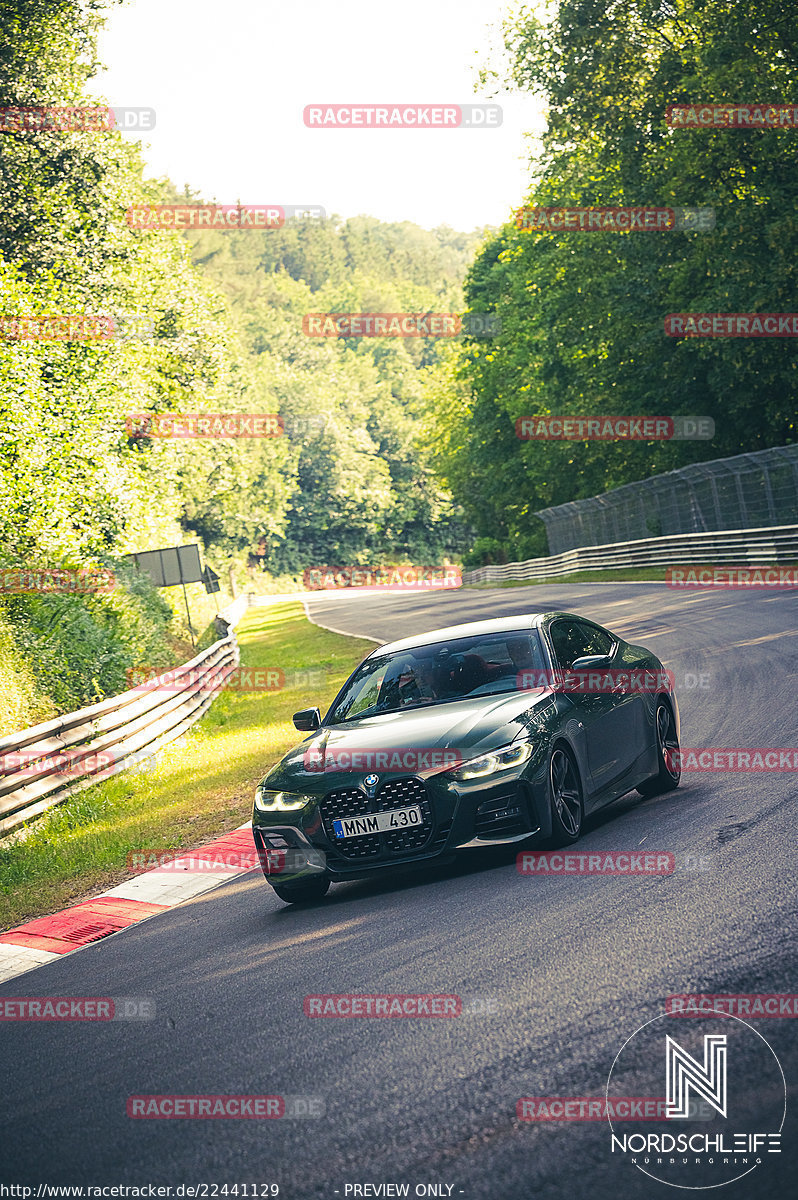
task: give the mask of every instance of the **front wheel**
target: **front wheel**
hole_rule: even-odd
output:
[[[581,833],[584,813],[581,784],[578,771],[570,754],[563,748],[557,746],[552,753],[549,766],[549,789],[552,819],[552,831],[551,844],[556,847],[563,847],[577,841]]]
[[[317,876],[309,879],[299,881],[291,884],[279,885],[272,884],[273,889],[279,898],[287,903],[302,902],[308,902],[320,900],[325,896],[330,886],[330,880],[324,876]]]
[[[658,765],[658,774],[638,786],[637,791],[644,796],[655,796],[677,788],[681,778],[680,750],[675,718],[671,706],[661,697],[657,703],[655,718],[655,731],[657,747]]]

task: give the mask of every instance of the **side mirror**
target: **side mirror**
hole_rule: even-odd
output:
[[[296,729],[300,731],[313,731],[320,727],[321,720],[319,708],[315,707],[297,712],[293,716],[293,723]]]
[[[601,669],[610,667],[612,662],[612,657],[609,655],[591,655],[578,658],[574,661],[569,669],[577,672]]]

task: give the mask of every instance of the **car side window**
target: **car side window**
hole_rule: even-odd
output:
[[[351,718],[363,711],[373,707],[377,703],[381,687],[387,668],[387,664],[367,679],[365,685],[353,701],[347,713],[347,717]]]
[[[586,648],[583,653],[587,655],[605,655],[609,653],[614,643],[613,638],[600,628],[584,622],[577,622],[584,635]]]
[[[613,644],[612,638],[604,631],[587,623],[571,619],[562,619],[554,622],[550,628],[550,636],[558,663],[563,669],[569,669],[576,659],[590,655],[601,655],[608,654]]]

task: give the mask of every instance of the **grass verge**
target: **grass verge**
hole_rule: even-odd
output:
[[[294,711],[317,703],[323,713],[350,672],[375,645],[372,641],[330,633],[308,622],[299,603],[287,602],[249,610],[237,629],[242,665],[259,671],[282,670],[287,685],[276,692],[223,692],[206,715],[186,736],[163,750],[159,756],[71,798],[34,823],[24,841],[0,843],[0,926],[3,930],[33,917],[53,912],[113,886],[132,874],[127,867],[127,854],[144,849],[173,850],[197,848],[238,826],[250,817],[254,786],[265,770],[301,739],[290,720]],[[311,694],[301,679],[292,687],[296,672],[321,672],[322,682]]]
[[[463,585],[473,589],[525,587],[572,583],[611,582],[665,582],[667,567],[660,568],[641,568],[637,569],[621,568],[615,569],[582,571],[543,580],[512,580]]]

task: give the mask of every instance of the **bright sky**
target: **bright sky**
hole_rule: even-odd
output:
[[[524,133],[542,131],[540,102],[526,95],[474,93],[478,68],[501,43],[500,22],[509,5],[499,0],[407,0],[396,7],[378,0],[309,0],[287,5],[270,0],[133,0],[109,11],[98,55],[108,68],[89,85],[112,105],[155,108],[156,128],[140,137],[152,176],[167,175],[181,188],[186,183],[217,203],[319,205],[344,217],[365,213],[387,221],[409,219],[427,228],[444,223],[461,230],[503,222],[527,192],[529,145]],[[315,103],[472,104],[481,101],[499,102],[504,113],[501,127],[490,129],[313,129],[303,126],[303,107]]]

